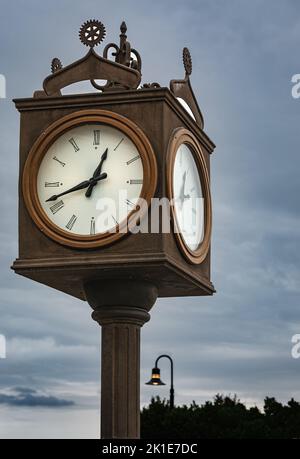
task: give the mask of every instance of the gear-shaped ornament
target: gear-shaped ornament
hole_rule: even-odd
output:
[[[105,37],[106,33],[106,31],[105,27],[100,21],[96,20],[89,20],[82,25],[80,29],[79,34],[80,39],[83,44],[92,48],[92,47],[96,46],[102,42]]]
[[[191,55],[189,49],[185,47],[184,49],[183,47],[183,62],[186,74],[190,76],[192,72],[192,60]]]

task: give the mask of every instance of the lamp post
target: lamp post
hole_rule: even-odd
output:
[[[173,375],[173,359],[168,355],[163,354],[158,357],[155,362],[155,366],[152,370],[152,376],[150,380],[145,384],[150,385],[164,385],[166,384],[162,382],[160,378],[160,370],[158,367],[158,362],[161,358],[165,358],[169,359],[171,368],[171,376],[170,397],[170,409],[174,408],[174,396]]]

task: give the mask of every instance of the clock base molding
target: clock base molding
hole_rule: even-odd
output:
[[[103,257],[99,258],[89,256],[88,260],[84,257],[79,258],[25,259],[16,259],[12,267],[16,273],[83,300],[87,300],[84,290],[84,284],[87,280],[96,279],[104,286],[109,278],[129,280],[151,282],[158,289],[158,297],[200,296],[211,295],[215,293],[214,285],[203,275],[196,273],[194,267],[188,265],[183,261],[181,265],[173,257],[157,253],[152,253],[141,256],[127,257],[116,256],[107,258]]]

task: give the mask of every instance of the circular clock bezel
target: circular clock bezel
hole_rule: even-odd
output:
[[[143,212],[147,212],[152,198],[155,192],[157,183],[157,166],[155,154],[149,140],[140,128],[130,120],[116,113],[100,109],[92,109],[88,110],[81,110],[65,116],[51,124],[37,139],[29,153],[24,167],[22,183],[22,190],[25,203],[32,220],[44,234],[60,244],[75,248],[93,248],[102,247],[115,242],[130,233],[130,229],[134,226],[133,214],[140,210],[139,217],[143,218]],[[105,124],[120,130],[134,143],[141,157],[143,166],[143,186],[136,206],[123,221],[118,224],[115,232],[108,231],[94,235],[82,235],[70,233],[54,224],[44,211],[39,200],[37,189],[37,176],[41,162],[51,145],[65,132],[77,126],[94,123]],[[147,207],[138,205],[142,198],[147,202]],[[128,232],[124,230],[128,224]]]
[[[183,255],[190,263],[199,264],[203,262],[207,255],[210,247],[212,226],[212,210],[209,173],[203,152],[198,140],[190,131],[184,128],[177,128],[172,135],[168,146],[166,175],[167,191],[168,198],[172,204],[171,207],[171,214],[175,237],[178,245]],[[182,144],[186,144],[189,148],[195,161],[198,171],[201,185],[204,196],[204,236],[196,250],[192,250],[187,244],[180,230],[180,226],[177,219],[174,201],[173,179],[175,160],[178,149]]]

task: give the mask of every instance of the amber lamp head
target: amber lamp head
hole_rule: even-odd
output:
[[[152,376],[150,380],[145,384],[149,385],[164,385],[166,384],[162,382],[160,378],[160,369],[155,367],[155,368],[152,369]]]

